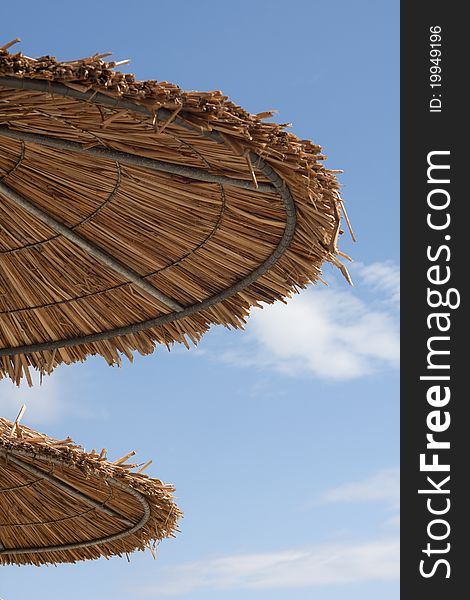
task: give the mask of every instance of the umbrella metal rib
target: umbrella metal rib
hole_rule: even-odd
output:
[[[160,108],[154,112],[151,111],[144,106],[118,97],[113,97],[94,90],[83,92],[69,87],[63,84],[46,80],[2,76],[0,79],[0,86],[17,89],[36,91],[71,98],[93,104],[101,105],[116,109],[127,110],[164,121],[172,120],[172,124],[191,131],[196,131],[203,137],[210,139],[220,144],[225,144],[224,138],[216,131],[204,131],[179,116],[174,117],[174,113],[164,108]]]
[[[15,464],[24,470],[50,483],[76,499],[82,501],[91,506],[102,511],[110,516],[118,519],[128,526],[133,526],[133,523],[115,511],[107,507],[102,503],[98,502],[89,496],[77,490],[59,479],[53,475],[42,470],[10,454],[9,453],[7,460]]]
[[[139,501],[142,506],[144,513],[138,523],[134,524],[116,513],[112,516],[116,517],[130,526],[128,529],[100,538],[67,544],[43,547],[17,548],[5,548],[0,543],[0,555],[42,554],[43,553],[64,551],[90,547],[119,540],[136,532],[144,526],[148,520],[150,515],[150,507],[145,497],[141,493],[117,480],[110,478],[105,478],[108,483],[132,495]],[[10,452],[0,449],[0,455],[7,457],[10,461],[15,462],[19,460],[21,467],[33,467],[28,463],[24,463],[16,457],[18,456],[13,457]],[[21,455],[28,458],[34,457],[30,452],[16,450],[14,455]],[[50,462],[59,466],[63,466],[61,462],[52,457],[48,457]],[[106,509],[111,511],[97,502],[97,507],[101,510]],[[85,496],[87,503],[96,502],[91,498]],[[49,475],[42,471],[40,472],[44,475]],[[82,494],[76,490],[74,490],[78,494]]]
[[[46,212],[36,206],[23,196],[19,194],[1,181],[0,182],[0,193],[7,197],[11,201],[25,210],[78,246],[105,265],[124,277],[151,296],[156,298],[173,310],[177,312],[183,310],[183,307],[173,300],[165,295],[132,270],[127,267],[110,255],[88,240],[79,235],[61,223]]]
[[[145,106],[136,104],[131,101],[126,100],[116,97],[112,97],[102,93],[93,90],[83,92],[72,88],[60,83],[47,80],[4,76],[0,76],[0,86],[23,90],[29,90],[67,97],[92,103],[103,105],[112,108],[127,109],[131,111],[153,117],[153,114]],[[171,111],[160,107],[157,112],[157,117],[163,119],[167,119],[172,116]],[[179,118],[174,118],[175,123]]]
[[[260,184],[256,185],[251,181],[213,174],[203,169],[161,161],[103,147],[84,147],[79,143],[54,137],[17,130],[13,130],[5,126],[0,126],[0,136],[46,146],[61,150],[69,151],[111,160],[124,164],[135,166],[182,176],[201,181],[226,185],[257,191],[269,193],[275,193],[275,188],[270,184]]]

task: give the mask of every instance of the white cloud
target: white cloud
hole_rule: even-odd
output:
[[[386,295],[385,300],[393,303],[398,304],[400,300],[400,275],[398,265],[390,261],[383,262],[375,262],[367,265],[362,263],[353,263],[351,270],[354,274],[357,274],[364,284],[369,286],[374,290],[382,292]]]
[[[396,514],[385,521],[383,525],[386,527],[391,528],[399,528],[400,526],[400,515]]]
[[[154,598],[183,595],[199,591],[233,590],[240,589],[277,589],[311,587],[323,585],[336,585],[375,580],[389,581],[398,579],[399,569],[399,543],[397,537],[354,543],[350,542],[330,544],[321,544],[305,548],[291,549],[279,552],[237,555],[233,555],[187,563],[163,569],[157,584],[140,585],[132,588],[143,596]]]
[[[7,379],[0,381],[0,407],[2,416],[11,420],[15,419],[19,410],[23,404],[26,404],[27,409],[22,421],[26,424],[40,425],[56,421],[61,417],[65,409],[64,404],[64,394],[62,388],[60,375],[58,371],[51,377],[45,377],[41,385],[37,372],[32,372],[33,383],[33,387],[28,387],[25,382],[21,387],[15,386],[11,381]]]
[[[261,366],[292,374],[301,372],[327,379],[349,379],[367,375],[383,368],[397,367],[399,359],[399,336],[398,321],[395,307],[381,303],[385,292],[387,301],[391,298],[397,299],[397,268],[391,263],[375,263],[368,266],[362,265],[357,269],[366,286],[381,294],[378,304],[364,301],[357,292],[338,287],[323,289],[319,287],[307,290],[289,300],[286,304],[276,303],[261,310],[253,310],[248,325],[246,334],[232,350],[221,355],[226,361],[243,366]]]
[[[325,492],[321,497],[321,503],[348,502],[382,501],[385,502],[395,508],[399,506],[400,483],[400,474],[398,468],[387,468],[381,470],[366,478],[359,481],[346,483],[330,489]]]

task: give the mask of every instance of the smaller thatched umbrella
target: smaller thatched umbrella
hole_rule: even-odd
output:
[[[106,450],[86,452],[69,438],[57,440],[0,417],[0,564],[43,564],[70,562],[125,554],[135,550],[152,549],[151,544],[166,537],[173,537],[177,520],[182,514],[172,499],[173,487],[139,472],[131,472],[137,465],[124,464],[133,452],[114,462],[107,461]]]

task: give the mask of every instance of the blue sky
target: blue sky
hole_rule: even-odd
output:
[[[287,302],[253,312],[245,333],[213,328],[196,349],[157,350],[154,354],[111,369],[100,358],[56,370],[41,387],[15,389],[8,381],[0,382],[0,414],[13,419],[23,401],[28,407],[23,422],[62,439],[67,433],[88,448],[106,446],[110,456],[118,457],[135,448],[141,460],[155,459],[148,472],[176,485],[178,502],[185,513],[178,538],[160,544],[157,561],[148,553],[135,553],[132,557],[45,568],[3,567],[0,571],[0,599],[21,600],[33,593],[36,600],[55,598],[115,600],[169,598],[185,600],[346,599],[398,598],[398,297],[399,291],[398,2],[274,0],[219,2],[181,0],[177,3],[104,1],[72,3],[27,1],[20,10],[9,3],[2,8],[0,45],[19,35],[24,42],[17,47],[28,55],[54,54],[65,60],[112,50],[116,59],[131,58],[130,70],[140,77],[172,81],[188,89],[220,89],[251,112],[276,108],[279,122],[292,122],[294,133],[323,145],[329,168],[342,169],[343,195],[359,242],[353,244],[345,233],[340,249],[356,259],[350,270],[356,286],[352,289],[332,267],[323,269],[328,286],[316,286]]]

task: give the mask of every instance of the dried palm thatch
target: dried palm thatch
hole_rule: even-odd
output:
[[[174,537],[177,519],[182,515],[172,498],[173,487],[132,469],[141,465],[126,464],[132,453],[115,462],[108,462],[105,449],[100,453],[86,452],[69,439],[56,440],[19,424],[0,418],[0,564],[30,564],[37,565],[77,561],[126,554],[136,550],[153,549],[151,544],[166,537]]]
[[[149,354],[157,344],[197,342],[213,323],[235,328],[243,326],[251,307],[284,298],[320,278],[322,262],[329,261],[348,273],[339,261],[340,210],[344,210],[335,173],[323,167],[320,147],[284,131],[281,125],[262,121],[273,113],[251,115],[218,92],[186,92],[167,82],[137,81],[133,76],[113,70],[119,63],[103,62],[104,54],[65,63],[48,56],[35,59],[8,52],[11,42],[0,49],[0,376],[8,376],[18,384],[31,366],[47,374],[58,364],[84,360],[88,355],[100,354],[111,364],[119,363],[122,353],[131,358],[133,350]]]

